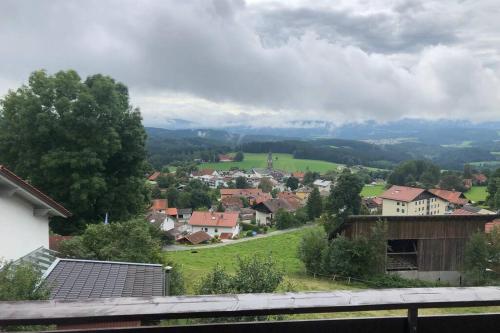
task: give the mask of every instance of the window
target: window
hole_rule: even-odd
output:
[[[399,200],[397,203],[398,207],[400,204]]]
[[[403,213],[406,211],[403,209],[400,211]]]
[[[403,201],[402,206],[405,206],[405,203]]]
[[[401,210],[398,208],[395,210],[398,212]]]
[[[218,229],[216,227],[214,231],[216,234],[218,231]]]

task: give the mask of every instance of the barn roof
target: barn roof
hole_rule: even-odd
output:
[[[237,225],[239,214],[236,212],[214,212],[198,211],[194,211],[189,221],[189,225],[199,226],[203,226],[222,227],[234,227]]]

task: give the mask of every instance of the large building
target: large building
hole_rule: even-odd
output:
[[[42,247],[49,249],[49,219],[54,216],[66,218],[72,214],[61,205],[25,181],[0,164],[0,260],[15,260],[33,251]]]
[[[387,237],[386,272],[398,274],[404,277],[435,281],[446,281],[458,285],[463,283],[463,277],[461,273],[463,266],[465,248],[470,236],[479,231],[485,231],[486,225],[496,219],[499,215],[441,215],[427,216],[386,216],[382,218],[387,223]],[[349,238],[367,237],[381,217],[372,215],[367,216],[350,216],[345,223],[338,228],[333,235],[342,234]]]
[[[448,206],[448,202],[427,190],[420,188],[394,185],[389,189],[379,196],[382,200],[382,215],[387,216],[405,216],[428,215],[442,215],[446,213]]]
[[[218,237],[226,239],[236,237],[239,233],[239,212],[218,212],[194,211],[189,221],[189,225],[192,233],[200,231],[206,232],[208,234],[212,237],[218,236]]]

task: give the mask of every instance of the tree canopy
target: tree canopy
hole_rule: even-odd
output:
[[[88,77],[84,82],[74,70],[61,71],[51,76],[42,70],[31,73],[28,84],[10,92],[0,102],[0,150],[1,162],[61,203],[74,214],[70,221],[55,221],[56,231],[66,233],[82,229],[85,223],[103,220],[106,213],[113,219],[126,219],[144,208],[147,195],[144,182],[146,134],[142,125],[140,112],[130,105],[127,87],[109,77],[98,74]]]
[[[431,188],[438,184],[440,177],[440,168],[429,161],[423,160],[409,160],[399,164],[390,175],[387,182],[392,185],[415,186],[422,186],[426,188]]]

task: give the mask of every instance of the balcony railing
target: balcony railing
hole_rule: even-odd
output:
[[[74,325],[104,323],[99,331],[126,332],[212,332],[222,333],[229,332],[245,333],[270,332],[368,332],[372,333],[413,332],[440,332],[476,332],[487,333],[500,332],[500,313],[478,313],[467,315],[453,315],[419,316],[417,310],[427,308],[500,306],[500,287],[475,287],[473,288],[421,288],[299,293],[267,294],[249,294],[171,297],[94,299],[74,301],[55,300],[45,301],[0,302],[0,326],[17,325]],[[381,317],[334,319],[265,321],[167,326],[111,327],[110,323],[150,322],[154,320],[189,318],[219,318],[292,314],[328,313],[390,310],[401,309],[408,311],[405,317]],[[83,332],[82,326],[70,332]]]

